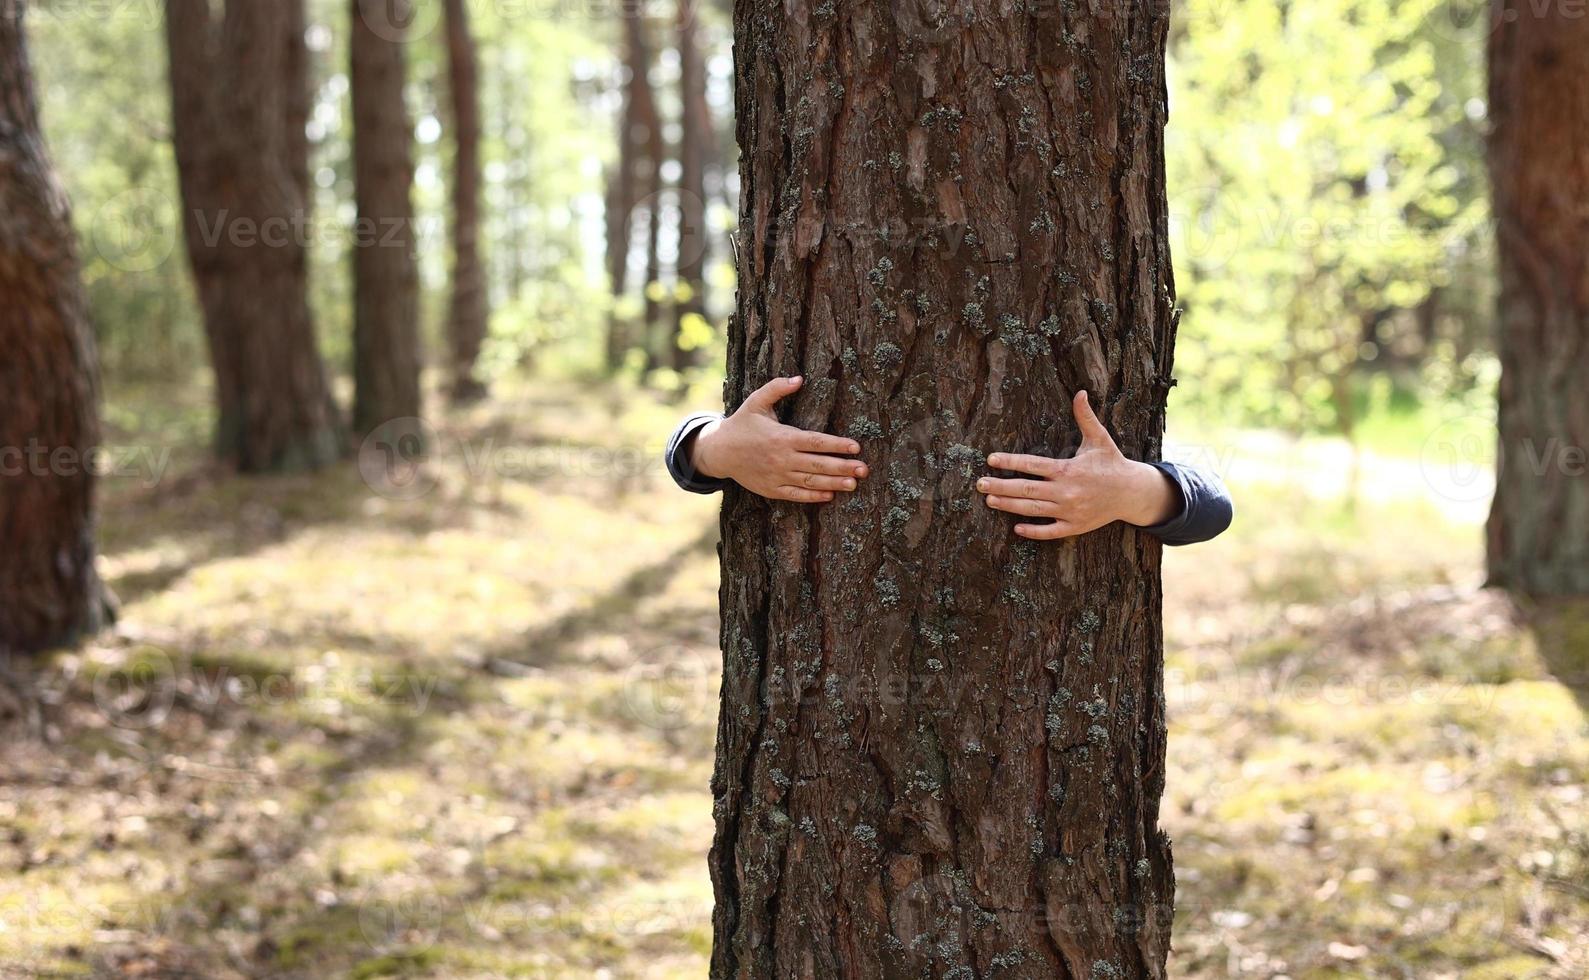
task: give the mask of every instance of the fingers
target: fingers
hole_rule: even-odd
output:
[[[1044,541],[1065,538],[1081,533],[1081,529],[1063,520],[1058,520],[1047,524],[1017,524],[1014,531],[1020,536],[1028,539]]]
[[[988,457],[988,464],[990,468],[1026,473],[1039,476],[1051,476],[1058,472],[1062,461],[1045,457],[1025,454],[995,453]]]
[[[1091,444],[1112,447],[1116,445],[1105,427],[1091,408],[1088,393],[1084,389],[1077,392],[1073,400],[1073,412],[1080,430],[1084,444]]]
[[[1014,479],[1004,479],[985,477],[978,480],[977,489],[982,492],[1005,497],[1032,499],[1046,498],[1052,494],[1053,486],[1046,481],[1037,481]]]
[[[842,458],[836,456],[801,453],[796,456],[793,468],[798,472],[819,474],[829,476],[864,478],[869,474],[869,468],[865,464],[857,460]]]
[[[774,493],[769,496],[775,499],[804,503],[826,503],[833,500],[835,495],[831,492],[787,485],[778,487]]]
[[[811,473],[798,474],[797,480],[791,480],[790,485],[797,485],[803,488],[837,492],[846,492],[855,491],[857,484],[854,478],[846,476],[828,476]]]
[[[1024,516],[1039,517],[1060,517],[1060,505],[1048,500],[1036,500],[994,496],[990,495],[986,499],[987,506],[993,509]]]
[[[795,434],[791,438],[792,448],[807,453],[830,454],[842,455],[859,453],[861,447],[854,440],[818,432],[788,428]]]
[[[775,378],[761,386],[746,399],[744,404],[753,411],[771,413],[779,401],[799,390],[803,384],[803,377],[797,376],[790,378]]]

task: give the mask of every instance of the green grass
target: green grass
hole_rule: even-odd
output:
[[[170,446],[183,464],[152,491],[131,480],[106,481],[103,570],[126,602],[117,630],[39,665],[34,681],[49,695],[42,730],[12,715],[0,775],[0,975],[301,977],[702,977],[710,940],[710,795],[717,656],[715,501],[674,491],[657,458],[678,408],[630,390],[545,380],[504,389],[490,405],[433,420],[441,439],[431,493],[412,501],[373,494],[351,465],[318,475],[240,481],[199,467],[202,406],[176,397],[152,415],[121,405],[119,438]],[[1268,479],[1238,484],[1239,524],[1217,543],[1169,554],[1165,569],[1172,756],[1162,820],[1174,840],[1180,891],[1175,977],[1493,977],[1584,974],[1580,939],[1589,932],[1584,794],[1589,791],[1589,732],[1497,599],[1475,592],[1480,536],[1420,499],[1416,482],[1349,508]]]

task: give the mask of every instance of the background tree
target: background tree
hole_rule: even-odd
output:
[[[355,288],[354,352],[355,397],[352,425],[361,435],[391,420],[417,417],[421,414],[419,317],[414,212],[411,197],[414,174],[412,155],[413,129],[405,102],[406,71],[403,40],[394,34],[390,26],[408,22],[407,3],[390,0],[352,0],[350,85],[353,108],[353,159],[358,220],[353,251]]]
[[[1014,537],[1010,523],[973,500],[986,452],[1009,449],[1055,454],[1078,443],[1069,400],[1083,387],[1128,457],[1157,457],[1175,334],[1163,161],[1167,5],[1036,7],[1013,13],[979,10],[944,26],[901,5],[847,5],[827,12],[764,0],[735,7],[736,100],[742,179],[738,308],[729,333],[727,400],[732,407],[769,376],[802,374],[809,380],[789,413],[792,425],[856,436],[874,473],[852,500],[820,509],[773,503],[731,487],[722,516],[723,693],[713,787],[718,828],[710,862],[716,895],[714,977],[873,976],[1164,977],[1173,883],[1168,842],[1157,827],[1166,761],[1158,541],[1120,524],[1079,539],[1044,546]]]
[[[1432,291],[1453,280],[1468,236],[1483,224],[1484,202],[1470,193],[1465,207],[1452,193],[1461,173],[1454,160],[1466,144],[1445,145],[1447,132],[1472,128],[1461,99],[1432,81],[1437,47],[1426,22],[1441,0],[1386,4],[1365,0],[1315,0],[1294,6],[1247,0],[1189,0],[1181,12],[1174,63],[1179,84],[1168,159],[1177,250],[1183,273],[1186,316],[1179,351],[1184,371],[1199,381],[1177,396],[1200,407],[1216,405],[1225,425],[1236,416],[1297,431],[1329,431],[1354,439],[1372,400],[1388,401],[1391,383],[1370,389],[1381,365],[1422,362],[1434,354],[1418,310]]]
[[[108,598],[95,567],[95,478],[89,467],[99,436],[97,363],[67,199],[56,179],[41,136],[23,21],[26,4],[19,0],[0,0],[0,297],[0,433],[0,602],[0,648],[33,651],[68,643],[99,628],[109,614]]]
[[[642,7],[623,6],[619,11],[622,53],[623,103],[619,114],[617,163],[609,184],[607,211],[607,265],[616,309],[609,321],[606,350],[609,370],[617,368],[636,339],[647,352],[650,364],[655,364],[652,330],[661,311],[653,286],[659,270],[661,166],[665,151],[660,117],[650,79],[652,56]],[[622,309],[629,281],[629,266],[638,219],[645,217],[644,274],[641,283],[643,314],[638,338],[630,335],[630,324]]]
[[[452,197],[453,268],[447,330],[451,360],[451,398],[456,403],[466,403],[483,397],[487,391],[477,372],[477,363],[487,330],[489,315],[489,298],[480,249],[482,164],[480,154],[481,124],[479,61],[465,0],[446,0],[445,15],[449,79],[450,117],[454,138]]]
[[[303,0],[266,4],[227,0],[217,21],[207,0],[166,0],[174,148],[179,172],[185,239],[209,344],[218,406],[217,453],[244,472],[318,467],[340,457],[344,444],[342,428],[322,364],[308,302],[306,254],[310,228],[307,120],[309,105]]]
[[[1589,348],[1589,224],[1584,219],[1583,202],[1589,199],[1589,72],[1589,19],[1562,6],[1497,2],[1490,44],[1490,163],[1500,271],[1498,343],[1502,369],[1499,393],[1497,488],[1488,524],[1488,582],[1534,602],[1540,615],[1542,650],[1564,682],[1589,699],[1589,476],[1584,439],[1589,436]]]
[[[706,169],[715,144],[707,95],[706,68],[698,40],[698,26],[694,0],[678,0],[676,18],[677,44],[680,68],[681,122],[679,148],[680,174],[678,199],[680,209],[677,258],[679,283],[675,308],[675,327],[671,342],[671,366],[678,370],[690,366],[695,359],[694,353],[711,334],[706,318],[706,294],[705,269],[709,256],[710,237],[707,228]]]

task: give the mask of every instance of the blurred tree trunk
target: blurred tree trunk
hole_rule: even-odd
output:
[[[629,110],[631,114],[630,136],[635,142],[632,160],[636,169],[635,186],[636,199],[631,203],[627,220],[632,224],[643,212],[646,218],[645,263],[642,284],[643,317],[642,330],[647,369],[652,370],[665,363],[659,353],[669,338],[659,335],[662,319],[662,305],[658,293],[660,277],[660,231],[662,211],[662,167],[666,152],[660,115],[650,77],[653,58],[643,4],[623,9],[628,68]]]
[[[619,161],[608,173],[605,207],[606,227],[606,261],[613,307],[608,314],[607,334],[605,340],[605,361],[608,371],[615,371],[621,367],[630,344],[628,324],[617,307],[627,292],[629,236],[630,229],[628,215],[633,196],[632,144],[625,136],[628,125],[628,117],[626,109],[621,115],[619,134]]]
[[[619,121],[617,165],[610,176],[607,200],[607,263],[614,304],[623,302],[629,287],[629,263],[637,217],[644,212],[648,218],[646,278],[641,284],[645,318],[639,337],[651,363],[651,326],[658,314],[655,302],[646,295],[656,274],[655,216],[660,189],[660,170],[663,148],[660,120],[648,74],[652,60],[642,8],[627,5],[619,7],[625,73],[623,106]],[[637,339],[632,333],[632,325],[617,310],[609,316],[606,350],[608,369],[616,370]]]
[[[727,399],[731,408],[770,376],[802,374],[809,380],[787,411],[792,425],[857,436],[874,475],[850,501],[819,508],[773,503],[731,486],[724,502],[721,599],[724,670],[714,785],[714,977],[882,977],[1159,978],[1165,975],[1173,894],[1170,848],[1157,823],[1166,765],[1158,540],[1121,523],[1064,543],[1025,542],[973,490],[987,452],[1013,450],[1057,455],[1080,442],[1068,403],[1084,387],[1128,456],[1158,458],[1170,379],[1175,322],[1164,178],[1166,4],[974,10],[943,27],[913,4],[816,6],[745,0],[735,6],[736,97],[742,184],[737,311],[729,330]]]
[[[228,0],[217,21],[207,0],[166,0],[173,111],[173,143],[178,166],[185,236],[216,378],[218,455],[245,472],[315,468],[340,457],[345,436],[319,354],[307,293],[307,244],[311,233],[306,124],[309,100],[302,0],[262,3]]]
[[[1589,435],[1589,296],[1589,224],[1584,217],[1589,184],[1589,19],[1557,5],[1498,2],[1490,42],[1490,170],[1497,226],[1500,279],[1498,344],[1503,368],[1499,391],[1497,488],[1488,524],[1488,582],[1531,602],[1543,652],[1560,678],[1584,697],[1589,690],[1589,476],[1585,440]]]
[[[0,0],[0,298],[0,485],[0,648],[29,652],[67,644],[98,629],[110,616],[110,602],[95,569],[95,480],[89,464],[99,436],[97,358],[88,318],[68,201],[55,176],[41,136],[23,23],[25,4],[19,0]]]
[[[446,0],[445,10],[451,108],[455,139],[455,152],[452,194],[454,263],[447,331],[451,354],[451,397],[454,403],[467,403],[484,397],[486,390],[476,373],[478,357],[485,338],[489,316],[489,298],[479,246],[481,217],[481,122],[478,53],[470,27],[466,0]]]
[[[696,361],[696,353],[681,344],[689,317],[706,317],[706,289],[704,272],[710,245],[706,222],[706,167],[714,140],[707,97],[705,65],[699,45],[694,3],[690,0],[677,0],[677,41],[681,75],[680,84],[682,105],[680,149],[680,224],[678,236],[678,278],[688,294],[675,307],[675,326],[671,345],[672,367],[682,370]]]
[[[350,74],[354,126],[352,144],[358,221],[353,252],[355,288],[354,357],[355,398],[352,425],[361,436],[391,420],[419,418],[421,410],[418,286],[414,236],[412,126],[405,100],[406,69],[403,41],[384,26],[408,22],[406,0],[352,0]]]

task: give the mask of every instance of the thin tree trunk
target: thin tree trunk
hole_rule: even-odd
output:
[[[481,127],[478,52],[471,30],[465,0],[447,0],[445,8],[451,111],[455,142],[452,195],[454,260],[447,332],[451,351],[451,397],[454,403],[466,403],[483,398],[487,390],[476,374],[478,357],[486,335],[489,313],[489,298],[480,251],[481,197]]]
[[[727,399],[731,407],[771,376],[802,374],[809,380],[787,414],[793,425],[857,436],[874,475],[851,500],[819,509],[772,502],[730,487],[722,516],[723,692],[713,784],[717,832],[709,863],[716,895],[713,977],[886,977],[1163,978],[1174,890],[1169,847],[1157,824],[1166,763],[1158,540],[1120,524],[1063,543],[1025,543],[974,492],[990,451],[1058,453],[1079,443],[1068,403],[1084,387],[1128,456],[1158,458],[1175,333],[1163,166],[1165,3],[956,9],[940,22],[916,4],[827,6],[741,0],[735,6],[736,99],[742,182],[738,308],[729,331]]]
[[[660,348],[665,339],[658,336],[662,312],[653,284],[660,280],[660,238],[662,183],[661,169],[665,154],[661,120],[650,76],[653,58],[643,4],[621,10],[625,34],[628,71],[628,109],[630,116],[629,136],[633,143],[630,160],[634,175],[633,194],[626,221],[631,225],[644,213],[646,221],[644,276],[641,282],[643,316],[641,331],[648,370],[661,366]]]
[[[417,420],[421,412],[418,286],[414,236],[412,127],[405,100],[406,69],[403,42],[387,31],[377,32],[365,14],[380,18],[374,24],[407,22],[406,11],[390,12],[384,8],[404,0],[352,0],[351,83],[354,122],[353,152],[358,220],[353,251],[355,288],[354,359],[355,397],[352,425],[360,436],[394,420]]]
[[[344,435],[319,353],[307,296],[307,241],[309,236],[308,143],[304,131],[308,102],[302,0],[262,3],[228,0],[218,23],[207,0],[166,0],[173,109],[173,140],[178,164],[185,236],[216,378],[218,455],[245,472],[314,468],[338,459],[344,447]]]
[[[0,462],[0,633],[0,649],[30,652],[66,644],[98,629],[110,616],[110,602],[95,569],[93,453],[99,436],[97,358],[88,319],[68,201],[55,176],[41,136],[23,23],[25,4],[20,0],[0,0],[0,298]]]
[[[1584,219],[1589,186],[1589,19],[1558,4],[1497,1],[1490,39],[1489,164],[1497,226],[1500,273],[1498,346],[1503,369],[1499,389],[1497,487],[1488,526],[1488,583],[1509,590],[1530,609],[1543,654],[1557,676],[1589,704],[1589,418],[1589,222]]]
[[[631,160],[633,145],[626,135],[629,125],[628,112],[621,113],[619,140],[619,161],[608,176],[606,203],[606,258],[613,309],[609,311],[605,348],[605,363],[609,373],[621,367],[631,343],[627,322],[616,308],[627,290],[628,272],[628,257],[631,229],[628,219],[633,197],[633,168]]]
[[[696,361],[696,353],[681,344],[688,317],[706,317],[706,288],[704,272],[709,256],[710,241],[706,223],[706,168],[714,137],[707,98],[705,65],[699,45],[694,0],[677,0],[677,42],[680,65],[681,116],[678,257],[678,278],[689,294],[675,307],[675,326],[671,345],[672,367],[682,370]]]

